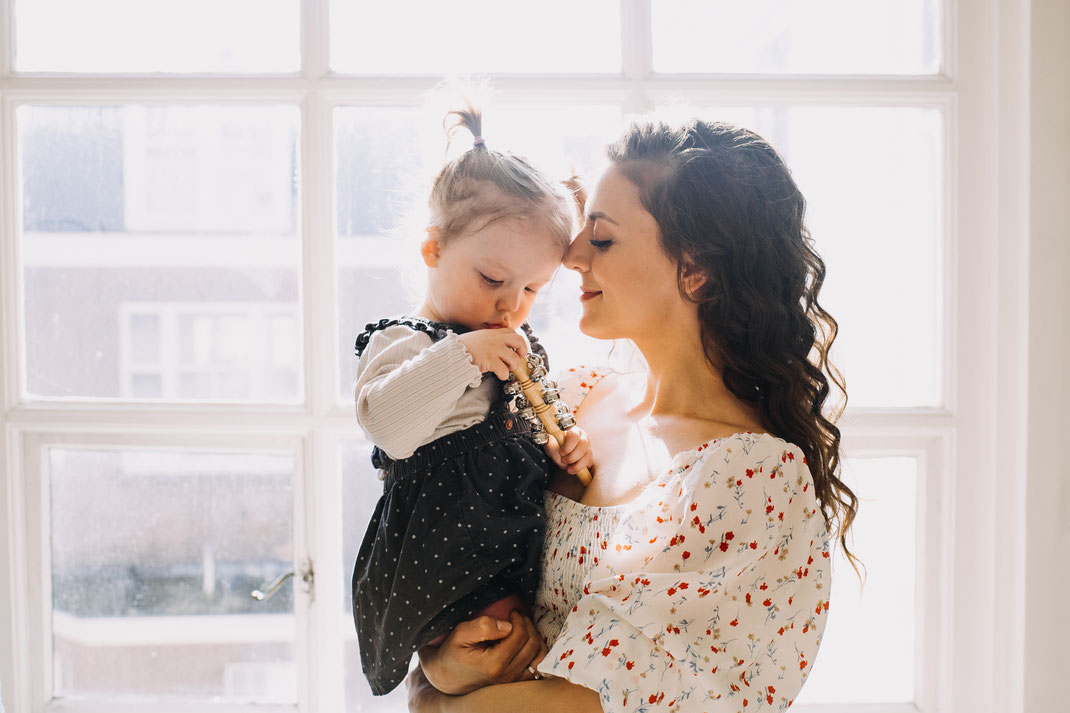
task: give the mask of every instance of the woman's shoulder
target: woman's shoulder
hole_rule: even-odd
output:
[[[723,480],[726,487],[745,488],[752,484],[766,484],[779,478],[790,480],[790,490],[805,488],[804,492],[812,489],[812,478],[805,455],[799,446],[767,432],[754,432],[746,431],[711,440],[690,451],[677,454],[673,461],[674,474],[694,488],[700,485],[705,489]]]

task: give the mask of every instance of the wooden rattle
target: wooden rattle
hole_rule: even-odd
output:
[[[527,354],[526,363],[521,364],[519,368],[511,372],[509,381],[503,386],[506,394],[515,397],[519,415],[532,424],[532,438],[538,445],[545,445],[552,436],[560,445],[564,440],[564,432],[575,425],[575,419],[569,411],[567,404],[559,401],[560,395],[556,383],[545,378],[547,373],[541,358],[536,354]],[[575,474],[585,487],[590,484],[592,476],[588,469],[584,468]]]

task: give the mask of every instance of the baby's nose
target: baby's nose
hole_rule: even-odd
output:
[[[514,312],[519,309],[521,300],[519,291],[509,291],[500,295],[497,305],[498,309],[504,312]]]

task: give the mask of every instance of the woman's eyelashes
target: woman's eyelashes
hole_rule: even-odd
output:
[[[614,241],[610,239],[590,239],[589,244],[597,249],[605,249],[609,247]]]

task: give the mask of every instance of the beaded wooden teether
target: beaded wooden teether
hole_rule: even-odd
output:
[[[541,358],[535,354],[528,354],[524,363],[511,373],[510,381],[504,386],[506,393],[522,401],[518,403],[519,415],[533,425],[533,438],[537,444],[544,445],[551,436],[561,445],[565,439],[564,432],[575,425],[575,419],[569,411],[567,405],[557,400],[560,396],[556,383],[544,378],[547,373]],[[592,475],[586,467],[575,474],[586,487],[591,481]]]

